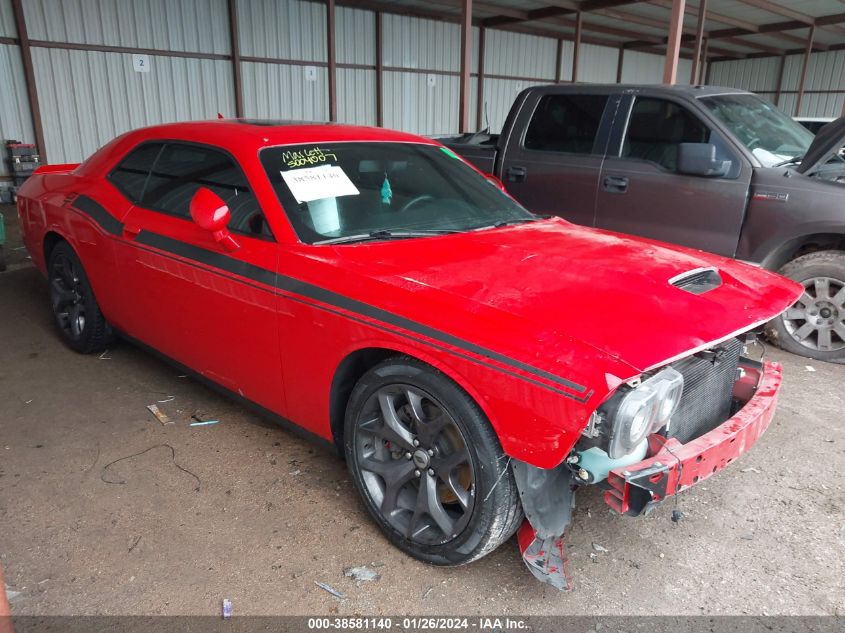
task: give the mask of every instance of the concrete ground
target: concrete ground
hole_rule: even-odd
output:
[[[235,614],[577,614],[581,615],[668,614],[817,614],[845,614],[845,514],[841,472],[845,471],[845,369],[769,349],[769,355],[785,364],[785,382],[777,416],[757,446],[731,467],[678,498],[685,518],[676,526],[670,521],[671,504],[638,519],[617,516],[605,506],[597,489],[580,492],[575,517],[566,541],[576,589],[563,595],[536,582],[523,566],[514,540],[472,566],[449,569],[429,567],[394,550],[365,515],[341,460],[262,420],[136,348],[121,343],[101,357],[76,355],[61,344],[51,326],[45,284],[35,269],[24,266],[0,275],[0,557],[16,614],[219,614],[221,598],[232,599]],[[382,578],[356,584],[342,570],[366,564]],[[159,406],[176,424],[163,427],[145,408],[166,399]],[[188,427],[194,413],[221,421],[214,426]],[[319,580],[345,595],[341,601],[314,584]]]

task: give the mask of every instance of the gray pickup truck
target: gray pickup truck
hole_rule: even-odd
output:
[[[439,140],[483,171],[499,179],[510,194],[533,212],[560,216],[572,222],[688,246],[751,262],[801,282],[807,289],[800,301],[766,328],[770,338],[789,351],[824,361],[845,362],[845,162],[840,151],[845,141],[845,116],[821,129],[815,136],[758,95],[730,88],[690,86],[639,86],[574,84],[530,87],[519,94],[499,135],[482,132]]]

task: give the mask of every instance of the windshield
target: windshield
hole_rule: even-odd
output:
[[[813,141],[814,135],[771,104],[755,95],[747,94],[734,94],[700,98],[700,102],[710,109],[714,116],[727,126],[733,133],[760,161],[763,166],[770,167],[789,161],[799,162]]]
[[[260,160],[299,238],[307,243],[354,241],[358,236],[362,239],[385,239],[464,231],[536,219],[533,215],[457,157],[452,151],[442,147],[422,144],[378,142],[347,142],[274,147],[261,150]]]

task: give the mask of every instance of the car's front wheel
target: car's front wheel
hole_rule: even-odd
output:
[[[791,261],[780,269],[781,274],[801,283],[805,290],[798,302],[781,315],[768,324],[767,335],[785,350],[815,359],[832,362],[845,362],[845,251],[821,251],[801,256]]]
[[[473,561],[492,551],[512,535],[520,524],[522,512],[512,471],[495,434],[477,404],[450,379],[435,369],[408,357],[395,357],[376,366],[364,375],[353,390],[346,412],[344,442],[349,471],[368,511],[391,542],[413,557],[436,565],[459,565]]]
[[[58,242],[51,251],[48,262],[48,277],[51,305],[57,329],[65,343],[72,349],[81,353],[89,353],[103,351],[112,338],[112,332],[98,305],[89,281],[78,255],[67,242]]]

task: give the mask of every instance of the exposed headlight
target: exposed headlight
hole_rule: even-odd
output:
[[[611,458],[617,459],[631,452],[648,435],[659,430],[668,424],[681,399],[683,388],[683,376],[671,367],[659,372],[623,396],[612,418],[608,454]]]

